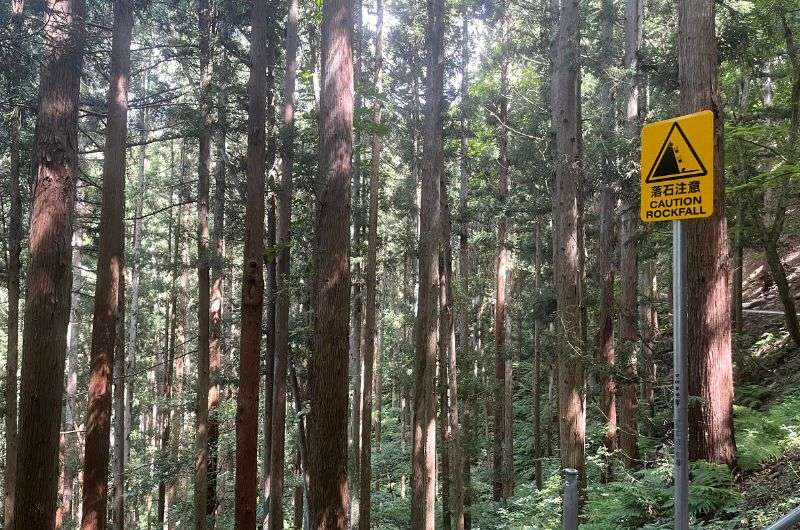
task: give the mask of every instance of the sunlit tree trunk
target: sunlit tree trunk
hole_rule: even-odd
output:
[[[350,302],[350,180],[352,176],[353,126],[352,2],[348,0],[325,0],[323,4],[321,32],[322,58],[322,77],[320,103],[320,139],[319,198],[316,237],[316,270],[312,362],[310,368],[311,413],[309,419],[309,458],[311,527],[319,529],[346,528],[349,509],[349,496],[347,486],[348,361]]]
[[[496,260],[496,269],[495,334],[495,369],[494,424],[493,498],[496,501],[510,498],[513,488],[513,462],[508,461],[507,443],[506,439],[511,433],[513,425],[507,424],[506,400],[505,395],[511,384],[510,372],[511,362],[510,353],[506,351],[507,287],[510,250],[508,243],[508,219],[505,212],[509,193],[508,127],[509,55],[508,29],[509,19],[507,3],[503,0],[500,6],[501,43],[502,49],[501,61],[499,106],[497,130],[499,149],[499,172],[498,195],[501,211],[497,226],[498,252]]]
[[[373,132],[371,140],[371,170],[369,184],[369,210],[366,270],[366,298],[364,340],[362,351],[364,370],[363,407],[361,422],[362,428],[360,450],[360,490],[358,528],[364,530],[370,530],[371,490],[372,486],[371,471],[373,413],[373,391],[377,388],[375,372],[376,360],[376,332],[377,310],[376,305],[377,283],[378,218],[380,186],[382,139],[379,133]],[[373,123],[378,126],[381,122],[381,103],[383,64],[383,0],[377,0],[377,22],[375,40],[375,73],[374,77],[377,96],[373,103]],[[380,424],[376,424],[376,437]]]
[[[84,476],[81,529],[86,530],[105,529],[107,522],[108,482],[110,444],[112,388],[114,353],[120,308],[121,291],[124,287],[123,269],[125,232],[124,227],[127,123],[128,111],[128,89],[130,73],[130,50],[133,25],[133,9],[128,0],[115,0],[111,58],[111,69],[103,169],[102,203],[99,233],[99,251],[95,289],[91,352],[90,359],[91,365],[85,439]]]
[[[85,0],[47,0],[43,29],[44,45],[41,60],[39,96],[33,164],[34,192],[31,211],[26,298],[24,318],[17,470],[38,470],[17,475],[14,506],[16,530],[24,528],[53,528],[55,521],[57,498],[59,438],[66,344],[72,276],[71,265],[73,222],[78,155],[78,100],[83,58],[85,26]]]
[[[612,144],[616,120],[614,92],[611,70],[614,61],[613,36],[615,17],[614,0],[605,0],[601,3],[600,20],[601,26],[599,80],[598,88],[601,105],[601,130],[600,137],[603,144],[601,167],[601,187],[599,207],[599,240],[597,246],[598,281],[600,289],[598,335],[597,345],[600,370],[598,375],[600,390],[600,414],[605,427],[603,442],[607,455],[612,455],[617,447],[616,381],[613,375],[615,356],[614,329],[615,304],[614,297],[614,257],[617,246],[615,214],[616,202],[616,174],[614,166],[615,155]],[[606,459],[603,469],[603,481],[610,478],[612,466],[610,461]]]
[[[442,0],[428,0],[426,41],[428,54],[426,83],[421,201],[419,228],[417,319],[415,333],[414,397],[412,465],[413,494],[411,524],[414,529],[434,529],[436,483],[436,404],[435,381],[437,356],[439,277],[438,249],[440,238],[440,185],[443,166],[442,160],[443,68],[444,6]]]
[[[273,423],[272,427],[270,513],[271,529],[283,529],[283,490],[284,480],[287,371],[289,352],[290,268],[292,177],[293,172],[295,127],[294,122],[294,96],[297,71],[299,4],[297,0],[290,0],[287,24],[286,43],[286,68],[283,87],[284,99],[280,137],[281,166],[279,179],[276,186],[276,237],[278,248],[276,259],[276,278],[277,282],[275,318],[275,355],[273,397]]]
[[[248,92],[248,124],[245,234],[242,279],[241,338],[239,373],[239,391],[237,395],[236,440],[235,522],[236,528],[256,528],[258,410],[260,351],[264,284],[263,271],[265,166],[266,154],[266,111],[267,23],[266,0],[254,2],[251,17],[252,34],[250,55],[251,65]]]
[[[725,205],[724,144],[723,120],[718,80],[718,54],[715,33],[714,1],[710,0],[678,0],[678,58],[680,89],[680,110],[684,114],[708,109],[715,113],[714,168],[714,214],[709,218],[687,222],[687,259],[690,264],[686,284],[688,321],[692,323],[688,330],[689,397],[689,458],[736,466],[736,447],[733,428],[733,376],[732,372],[728,243]]]
[[[580,219],[580,191],[582,187],[582,167],[580,147],[582,131],[579,117],[579,4],[577,0],[565,0],[562,4],[559,18],[557,42],[555,48],[553,91],[553,125],[555,129],[555,188],[553,194],[553,275],[558,311],[556,334],[560,336],[558,348],[558,373],[557,380],[560,428],[561,467],[578,469],[583,484],[585,480],[585,437],[586,421],[585,398],[585,370],[582,358],[582,318],[581,303],[582,284],[581,256],[583,252]]]

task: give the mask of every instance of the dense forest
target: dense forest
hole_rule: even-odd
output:
[[[0,8],[0,455],[4,530],[302,529],[572,529],[567,502],[574,497],[581,529],[764,528],[800,504],[800,221],[800,3],[790,0],[4,0]],[[674,223],[642,221],[640,180],[688,171],[672,143],[660,168],[639,167],[644,124],[711,110],[710,159],[688,161],[701,168],[714,201],[711,216]],[[679,405],[687,408],[688,522],[678,518],[682,422],[675,420]],[[565,477],[578,477],[575,495],[565,493]],[[673,400],[682,383],[689,399]]]

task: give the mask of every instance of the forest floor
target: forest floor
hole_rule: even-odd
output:
[[[800,505],[800,384],[800,350],[789,339],[784,323],[783,309],[774,285],[766,289],[763,279],[763,261],[760,254],[752,253],[745,256],[744,315],[744,331],[736,339],[736,429],[740,471],[737,480],[737,486],[742,495],[739,528],[764,528],[789,511]],[[783,250],[784,263],[792,292],[800,308],[800,237],[790,237]]]

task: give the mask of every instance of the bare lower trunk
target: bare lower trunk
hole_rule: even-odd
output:
[[[15,101],[11,119],[11,134],[9,181],[10,208],[8,226],[8,264],[7,279],[8,301],[5,403],[5,449],[6,447],[4,482],[4,522],[7,528],[13,529],[15,525],[14,508],[14,495],[16,483],[17,449],[17,396],[19,340],[20,259],[22,232],[22,207],[20,189],[20,132],[22,125],[22,110],[20,101]],[[24,0],[13,0],[11,4],[13,35],[20,43],[23,36],[23,19]]]
[[[112,526],[113,530],[124,530],[125,526],[125,449],[126,443],[124,414],[125,416],[125,393],[126,377],[125,366],[126,362],[125,353],[125,339],[124,335],[125,325],[125,297],[124,280],[120,284],[119,316],[117,320],[117,332],[114,357],[114,394],[113,398],[114,416],[114,449],[113,472],[113,510]]]
[[[687,275],[687,310],[690,326],[688,340],[688,364],[693,367],[689,374],[689,458],[736,466],[736,447],[733,428],[733,376],[732,372],[728,246],[725,205],[724,146],[723,120],[718,83],[718,57],[714,23],[714,2],[710,0],[678,0],[678,58],[682,114],[710,109],[715,113],[714,212],[710,218],[697,220],[687,224],[687,261],[692,264]]]
[[[621,383],[622,391],[619,410],[620,428],[619,445],[626,467],[636,467],[639,461],[638,446],[638,424],[637,420],[638,404],[638,349],[639,343],[637,287],[638,283],[638,267],[635,229],[637,222],[637,216],[633,205],[628,202],[623,202],[623,209],[620,235],[621,259],[621,274],[622,286],[619,306],[620,328],[620,364],[625,368]]]
[[[320,101],[320,168],[318,213],[316,235],[316,267],[312,363],[310,369],[311,413],[309,419],[309,458],[311,527],[319,529],[346,529],[349,510],[349,497],[347,485],[348,363],[350,300],[350,180],[352,176],[351,160],[353,151],[352,128],[353,123],[352,74],[352,2],[348,0],[326,0],[323,5],[321,29],[322,59],[322,81]]]
[[[266,2],[254,2],[251,14],[252,37],[251,44],[251,66],[248,90],[248,125],[245,233],[241,294],[242,299],[239,376],[239,391],[237,395],[236,435],[235,526],[239,528],[256,528],[258,410],[260,351],[264,285],[263,270],[265,170],[266,150],[266,67],[267,23]]]
[[[578,65],[579,35],[579,6],[577,0],[565,0],[559,18],[557,43],[555,51],[553,91],[553,125],[555,129],[555,188],[553,196],[553,241],[554,249],[553,278],[558,309],[557,333],[561,338],[558,347],[558,377],[554,378],[557,382],[560,425],[560,446],[562,468],[575,468],[585,481],[585,429],[586,425],[584,365],[582,359],[582,274],[581,267],[583,250],[579,191],[582,187],[582,173],[580,148],[582,131],[579,119],[578,91],[580,76]]]
[[[378,134],[373,134],[371,141],[372,155],[369,185],[369,198],[368,243],[366,267],[366,308],[363,349],[364,373],[363,406],[361,422],[362,428],[360,450],[360,486],[358,526],[360,530],[370,530],[371,493],[372,483],[371,466],[373,414],[373,393],[378,387],[375,376],[376,360],[376,333],[377,310],[376,306],[377,276],[378,224],[382,139]],[[375,85],[379,94],[382,90],[383,40],[383,0],[377,0],[377,27],[375,39]],[[376,97],[373,106],[373,122],[378,126],[381,122],[381,100]],[[379,440],[379,421],[376,425],[376,436]],[[380,399],[378,399],[378,411],[380,407]]]
[[[414,398],[412,465],[413,494],[411,523],[414,529],[434,529],[436,482],[436,408],[435,379],[437,353],[439,277],[438,249],[440,238],[440,186],[443,167],[442,154],[443,47],[444,9],[442,0],[427,0],[428,18],[426,36],[428,55],[426,86],[421,200],[419,232],[417,317],[415,333]]]
[[[81,529],[86,530],[105,529],[107,522],[108,476],[110,452],[111,406],[114,353],[120,308],[121,291],[124,287],[123,271],[126,153],[128,104],[127,95],[130,72],[130,50],[133,21],[133,6],[126,0],[114,0],[114,28],[112,40],[111,77],[108,99],[108,112],[104,154],[102,204],[99,233],[99,252],[95,291],[91,351],[91,368],[87,412],[84,465],[83,470],[84,480]]]
[[[40,89],[33,162],[35,190],[32,200],[24,323],[17,469],[39,470],[34,473],[20,473],[17,478],[14,509],[17,528],[54,528],[57,500],[59,439],[61,421],[61,407],[72,272],[71,267],[73,221],[78,154],[78,101],[84,42],[85,0],[48,0],[43,31],[44,43],[40,75]]]

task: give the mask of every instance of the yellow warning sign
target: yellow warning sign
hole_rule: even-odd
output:
[[[641,184],[640,217],[645,222],[680,220],[709,217],[713,213],[714,147],[714,119],[712,111],[704,111],[663,121],[646,124],[641,130]]]

